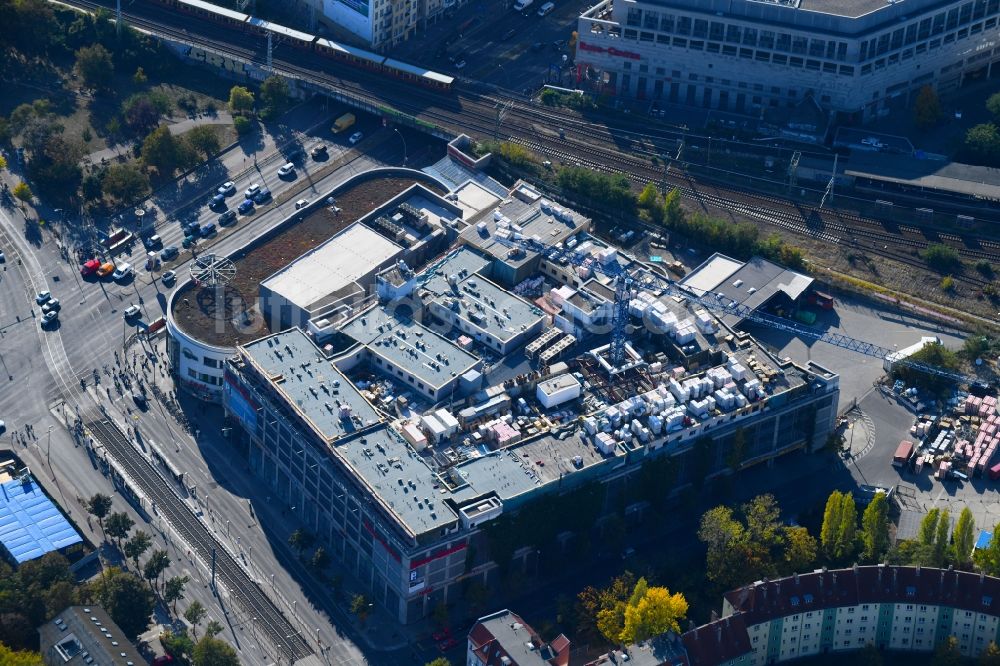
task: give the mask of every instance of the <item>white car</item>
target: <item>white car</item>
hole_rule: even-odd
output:
[[[292,162],[288,162],[278,169],[278,176],[283,177],[293,174],[295,170],[295,166]]]
[[[236,188],[235,183],[231,181],[228,181],[218,188],[217,193],[226,196],[230,196],[236,192]]]
[[[35,299],[36,303],[40,305],[51,299],[51,295],[50,291],[46,290],[47,291],[42,291],[37,294]]]
[[[112,279],[116,281],[122,280],[131,275],[132,275],[132,266],[128,263],[123,263],[118,266],[112,275]]]
[[[251,199],[259,192],[261,188],[259,184],[253,183],[245,190],[244,194],[246,199]]]
[[[123,313],[123,318],[126,320],[130,320],[136,318],[140,313],[140,308],[135,305],[130,305]]]
[[[300,199],[295,202],[295,206],[296,210],[303,208],[308,205],[309,201],[306,199]]]
[[[349,142],[351,145],[355,145],[363,139],[363,132],[358,131],[354,133],[349,137]]]

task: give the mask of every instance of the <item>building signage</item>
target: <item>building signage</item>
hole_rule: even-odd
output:
[[[613,47],[604,47],[591,45],[585,42],[581,41],[578,46],[580,50],[597,53],[605,53],[611,56],[626,58],[633,60],[640,60],[641,58],[640,54],[633,52],[620,50]]]

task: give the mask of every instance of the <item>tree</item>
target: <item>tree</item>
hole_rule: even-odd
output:
[[[122,540],[127,537],[130,531],[134,525],[134,521],[124,512],[117,512],[109,515],[107,519],[106,530],[107,535],[114,539],[120,551],[122,548]]]
[[[129,639],[133,640],[147,629],[155,603],[154,595],[141,581],[138,577],[111,566],[94,583],[95,598],[101,603]]]
[[[105,194],[120,203],[131,204],[147,193],[150,189],[149,180],[145,173],[132,164],[113,164],[104,170],[101,180],[101,185]]]
[[[330,557],[323,547],[319,547],[313,554],[310,562],[313,568],[320,570],[324,569],[329,565]]]
[[[786,573],[796,573],[808,571],[816,561],[818,544],[816,539],[808,532],[807,528],[798,526],[784,528],[786,545],[784,557]]]
[[[214,620],[210,620],[206,625],[205,632],[205,636],[214,637],[224,632],[224,628],[219,621]]]
[[[842,519],[843,506],[841,500],[842,495],[840,491],[834,490],[828,498],[824,511],[820,534],[820,543],[827,558],[834,559],[836,551],[838,536]]]
[[[853,556],[856,548],[857,538],[857,509],[853,493],[846,492],[841,495],[841,522],[838,530],[836,551],[838,559],[846,560]]]
[[[576,628],[577,634],[589,640],[598,640],[600,635],[598,617],[603,610],[613,608],[620,604],[624,604],[633,592],[636,582],[634,575],[629,572],[625,572],[612,580],[608,587],[599,589],[588,585],[578,595],[574,614],[577,621]]]
[[[303,551],[309,548],[314,541],[313,536],[308,532],[298,527],[289,537],[288,542],[291,547],[296,550],[298,557],[301,558]]]
[[[964,144],[967,151],[974,157],[981,160],[994,160],[1000,152],[1000,133],[997,126],[991,123],[977,124],[967,131]]]
[[[0,170],[7,168],[8,165],[6,159],[1,154],[0,156]]]
[[[43,666],[44,662],[40,654],[36,652],[28,651],[15,651],[0,642],[0,663],[4,666]]]
[[[104,519],[108,514],[112,505],[112,499],[108,495],[101,493],[96,493],[87,501],[86,510],[98,519],[103,534],[104,531]]]
[[[944,509],[941,513],[937,525],[937,532],[935,538],[934,547],[933,566],[939,567],[943,566],[948,556],[948,552],[950,544],[951,529],[950,514],[949,509]]]
[[[134,84],[139,85],[143,85],[148,82],[148,78],[144,71],[143,67],[139,66],[133,75],[132,79]]]
[[[438,657],[429,662],[426,662],[425,666],[451,666],[451,662],[447,658],[443,657]]]
[[[145,165],[156,169],[161,178],[169,178],[178,167],[188,166],[195,161],[194,150],[185,142],[180,140],[172,134],[166,126],[160,126],[152,131],[143,141],[142,150],[142,158]]]
[[[233,86],[230,91],[228,106],[231,112],[237,114],[248,114],[252,111],[254,103],[254,97],[252,92],[244,86]]]
[[[242,116],[236,116],[234,119],[234,127],[240,137],[247,134],[253,129],[253,124],[246,118]]]
[[[858,654],[856,661],[859,666],[882,666],[883,662],[882,656],[880,650],[874,644],[869,642],[865,646]]]
[[[706,512],[702,517],[698,534],[699,539],[707,545],[706,573],[708,578],[727,588],[739,584],[742,576],[739,572],[743,562],[747,539],[743,526],[734,516],[731,508],[723,506],[718,506]]]
[[[264,107],[264,111],[263,115],[268,118],[274,118],[281,114],[284,110],[288,101],[290,93],[288,85],[284,78],[273,74],[263,81],[260,90],[260,97]],[[231,90],[230,102],[232,102],[232,92]]]
[[[889,545],[889,534],[888,503],[885,493],[879,492],[874,497],[863,513],[861,538],[863,546],[863,558],[869,562],[878,562],[888,549]]]
[[[937,532],[937,528],[940,512],[939,508],[932,508],[922,520],[919,530],[917,540],[920,544],[928,546],[933,546]]]
[[[149,132],[158,125],[161,115],[160,111],[146,95],[137,95],[127,99],[123,106],[123,115],[127,126],[139,135]]]
[[[152,544],[152,540],[149,534],[139,529],[123,546],[123,554],[132,560],[136,570],[139,570],[139,559]]]
[[[620,643],[631,644],[671,631],[680,634],[680,622],[685,619],[689,604],[681,593],[671,594],[666,587],[650,587],[640,595],[634,594],[624,612],[624,627],[618,638]],[[644,583],[644,579],[639,580]]]
[[[659,204],[659,192],[655,184],[649,181],[638,197],[638,205],[643,208],[651,209]]]
[[[932,86],[927,85],[921,88],[915,102],[914,115],[917,126],[923,129],[927,129],[935,124],[940,120],[942,113],[940,102],[937,94]]]
[[[364,625],[369,615],[371,609],[371,605],[364,595],[356,594],[352,599],[350,610],[359,620],[363,626]]]
[[[193,662],[194,666],[240,666],[240,662],[234,648],[224,641],[206,635],[194,645]]]
[[[150,581],[150,585],[156,589],[160,586],[158,584],[154,587],[154,583],[158,583],[159,578],[170,564],[170,559],[167,551],[158,549],[152,552],[143,569],[143,577]]]
[[[218,136],[212,127],[207,125],[198,125],[185,134],[185,138],[191,147],[196,151],[204,155],[207,159],[220,150],[220,142]]]
[[[198,601],[194,599],[184,612],[183,617],[190,623],[193,635],[197,638],[197,627],[207,615],[207,609]]]
[[[188,663],[189,658],[193,653],[195,645],[191,638],[183,631],[176,633],[170,631],[166,631],[160,635],[160,641],[163,646],[165,651],[178,662],[184,664]]]
[[[930,663],[934,666],[960,666],[964,661],[960,651],[957,638],[954,636],[948,636],[937,645]]]
[[[1000,93],[995,93],[989,97],[986,102],[986,108],[994,117],[997,122],[1000,122]]]
[[[184,589],[190,578],[186,576],[176,576],[166,579],[164,586],[163,599],[166,603],[171,604],[173,612],[176,616],[176,602],[184,598]]]
[[[109,89],[113,81],[114,67],[111,54],[105,47],[98,44],[79,49],[76,53],[76,62],[75,67],[76,71],[85,85],[92,89],[100,91]]]
[[[991,641],[980,654],[978,662],[980,666],[1000,666],[1000,646],[998,646],[996,642]]]
[[[954,541],[954,547],[955,561],[958,566],[965,566],[970,562],[975,544],[975,522],[971,511],[968,507],[964,507],[960,515],[955,528],[953,537]]]
[[[29,185],[23,181],[14,186],[12,192],[15,197],[24,202],[30,202],[34,195]]]
[[[664,208],[664,219],[668,225],[673,225],[679,222],[683,216],[683,212],[680,206],[681,196],[679,189],[675,188],[664,197],[663,210]]]

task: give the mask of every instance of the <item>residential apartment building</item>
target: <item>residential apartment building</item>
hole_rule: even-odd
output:
[[[821,653],[852,652],[871,644],[887,650],[928,652],[949,636],[954,636],[964,657],[977,657],[990,642],[1000,642],[1000,607],[993,603],[1000,598],[1000,579],[969,572],[931,568],[880,565],[831,570],[822,569],[773,581],[760,581],[724,594],[722,618],[683,635],[692,665],[758,666],[783,662]]]
[[[842,0],[832,3],[819,0],[605,0],[580,15],[576,67],[579,87],[611,94],[755,114],[768,107],[794,106],[809,95],[826,110],[869,119],[897,104],[910,104],[917,90],[928,84],[943,93],[958,88],[966,78],[1000,74],[1000,0]]]

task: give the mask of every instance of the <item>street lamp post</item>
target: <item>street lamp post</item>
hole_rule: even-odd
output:
[[[397,128],[393,128],[393,130],[400,138],[403,144],[404,153],[403,160],[403,166],[405,166],[407,161],[407,146],[404,138],[402,134]]]

